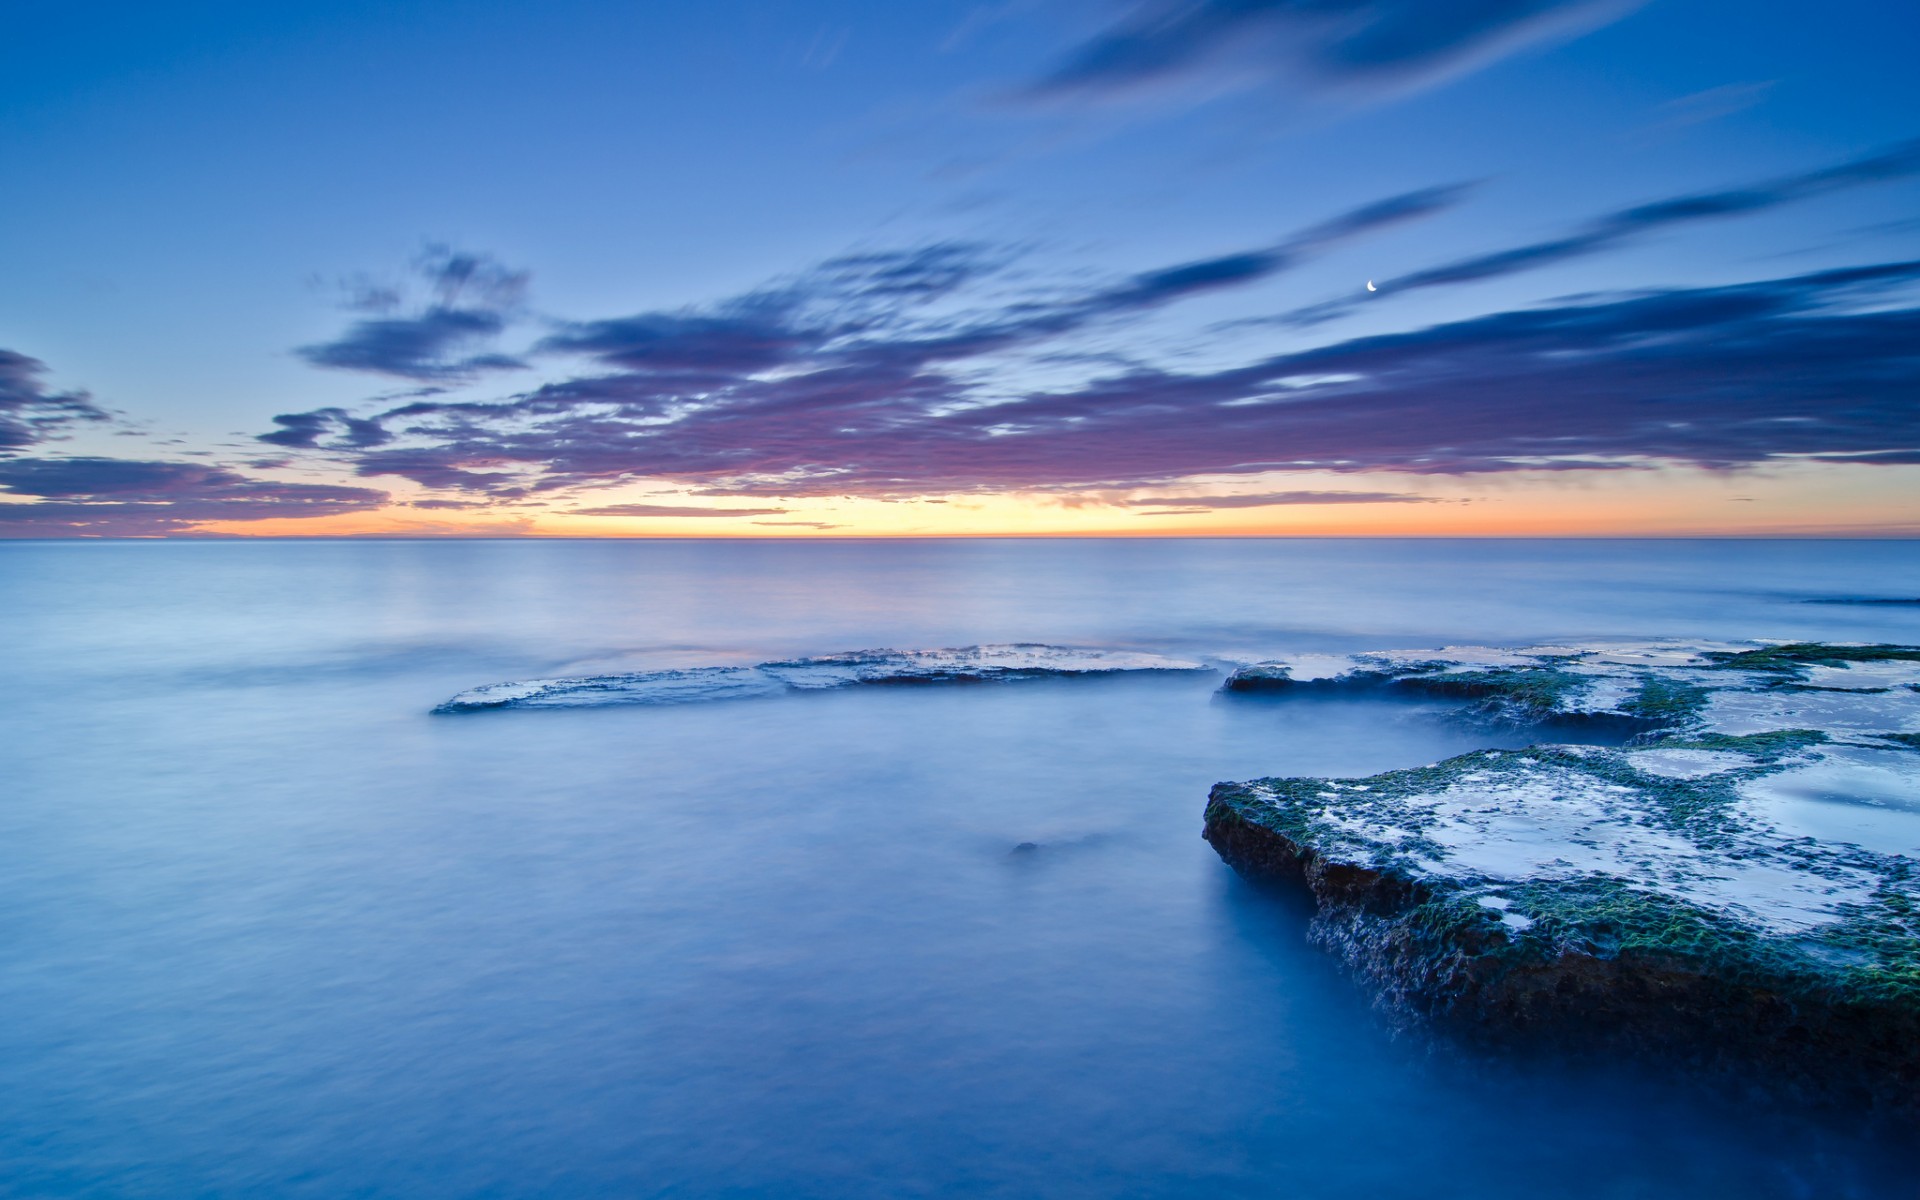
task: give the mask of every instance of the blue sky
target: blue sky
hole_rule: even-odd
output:
[[[693,510],[780,501],[801,526],[900,531],[861,504],[972,498],[980,515],[943,532],[1129,528],[1146,499],[1196,497],[1178,528],[1369,504],[1324,496],[1377,496],[1388,523],[1518,487],[1620,494],[1620,512],[1638,512],[1655,474],[1682,506],[1736,472],[1770,515],[1828,506],[1812,526],[1884,531],[1912,523],[1915,376],[1908,330],[1914,272],[1832,273],[1920,260],[1919,9],[1876,2],[1818,6],[1210,0],[988,3],[18,5],[1,72],[0,347],[20,360],[13,411],[30,427],[0,459],[0,524],[28,534],[221,531],[320,532],[710,532]],[[1572,386],[1539,355],[1582,359],[1578,422],[1549,420]],[[1537,313],[1576,310],[1584,335],[1541,349]],[[1643,349],[1668,319],[1694,331],[1651,367]],[[1647,291],[1669,291],[1686,317],[1619,306]],[[628,505],[668,524],[566,518]],[[1251,422],[1298,391],[1320,407]],[[1389,446],[1369,433],[1384,421],[1425,433]],[[1743,414],[1819,435],[1758,434]],[[1761,306],[1700,318],[1730,295]],[[106,419],[67,419],[79,394]],[[1742,339],[1780,353],[1730,360]],[[1525,441],[1453,434],[1524,428]]]

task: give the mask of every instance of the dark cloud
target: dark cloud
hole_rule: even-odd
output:
[[[1371,503],[1429,503],[1434,498],[1404,493],[1335,491],[1308,491],[1304,490],[1255,494],[1232,494],[1185,496],[1158,496],[1123,500],[1118,503],[1126,506],[1202,512],[1216,509],[1294,505],[1366,504]],[[1142,515],[1165,515],[1160,512]]]
[[[1807,457],[1823,462],[1889,465],[1920,465],[1920,445],[1904,449],[1813,454]]]
[[[331,438],[326,444],[329,448],[361,449],[381,445],[391,440],[391,435],[375,421],[354,418],[343,409],[331,407],[305,413],[277,415],[272,419],[282,429],[258,436],[260,442],[296,448],[315,448],[321,445],[321,438]]]
[[[1203,293],[1267,279],[1341,242],[1435,213],[1458,202],[1463,185],[1418,190],[1362,206],[1258,249],[1148,271],[1118,280],[999,304],[986,310],[926,311],[1004,266],[1005,254],[978,245],[955,243],[835,258],[808,272],[715,305],[566,325],[539,343],[541,352],[586,355],[612,371],[548,384],[509,401],[480,403],[423,398],[364,419],[334,407],[274,417],[280,428],[259,438],[272,445],[347,453],[363,475],[395,474],[431,487],[513,494],[524,490],[517,471],[533,464],[547,476],[530,486],[550,488],[629,477],[637,447],[648,457],[667,449],[660,430],[712,412],[758,410],[768,436],[806,425],[805,412],[850,414],[841,435],[854,437],[868,420],[891,421],[894,406],[950,402],[966,390],[947,372]],[[746,444],[732,448],[742,471],[755,471],[761,450]],[[708,470],[711,449],[690,448],[689,470]],[[502,437],[503,425],[526,424],[525,437]]]
[[[1362,206],[1264,247],[1143,272],[1114,282],[1041,299],[1012,302],[985,315],[912,323],[908,318],[917,305],[946,296],[1002,266],[1003,256],[979,245],[947,244],[910,251],[835,259],[796,280],[732,300],[708,310],[684,310],[573,324],[541,341],[539,350],[581,354],[676,385],[676,392],[728,383],[740,375],[797,366],[873,374],[897,373],[1020,347],[1073,332],[1096,322],[1155,309],[1195,295],[1259,282],[1343,242],[1457,205],[1467,189],[1463,184],[1417,190]],[[614,381],[597,380],[593,387],[622,386]]]
[[[460,449],[457,442],[395,450],[359,454],[355,460],[357,473],[367,476],[393,475],[412,480],[428,488],[471,491],[489,494],[497,499],[514,499],[524,496],[527,490],[519,481],[519,476],[508,471],[472,468],[512,468],[518,460],[499,454],[483,442],[476,439],[468,442],[468,449]],[[431,435],[438,431],[423,429],[417,431]]]
[[[484,349],[511,323],[524,296],[528,273],[510,270],[489,257],[435,247],[414,264],[430,298],[410,314],[368,317],[355,322],[336,340],[297,348],[296,354],[315,366],[373,373],[427,383],[469,380],[484,373],[523,368],[526,364],[516,357]],[[349,309],[387,312],[402,306],[402,291],[363,283],[352,284]]]
[[[840,333],[834,329],[796,325],[784,308],[743,303],[716,314],[649,313],[630,317],[578,323],[541,341],[540,350],[588,355],[610,364],[644,370],[755,370],[775,367],[811,353]]]
[[[489,311],[507,311],[518,305],[524,297],[530,275],[527,271],[507,268],[488,255],[456,251],[446,246],[434,246],[425,251],[414,265],[431,289],[436,305],[443,308],[475,307]]]
[[[1920,309],[1899,303],[1920,280],[1920,263],[1891,263],[1728,287],[1655,292],[1507,312],[1391,335],[1356,339],[1203,373],[1137,367],[1061,391],[985,392],[972,376],[931,365],[922,338],[910,333],[779,373],[669,372],[595,376],[494,404],[412,404],[378,419],[406,445],[346,454],[364,474],[400,473],[433,485],[507,494],[506,480],[541,490],[643,478],[696,487],[711,495],[896,497],[930,493],[1139,486],[1195,475],[1307,469],[1431,473],[1614,469],[1660,461],[1718,468],[1811,458],[1871,463],[1907,462],[1920,446]],[[1158,496],[1167,508],[1193,506],[1194,497]]]
[[[1139,0],[1116,23],[1074,49],[1059,65],[1020,93],[1029,99],[1106,98],[1170,86],[1275,81],[1296,89],[1374,93],[1400,91],[1427,84],[1534,43],[1592,28],[1638,6],[1624,0]]]
[[[387,493],[367,488],[285,483],[251,478],[224,468],[198,463],[78,457],[70,458],[18,458],[0,461],[0,493],[37,498],[30,502],[0,503],[0,536],[70,536],[83,533],[113,536],[189,532],[201,522],[325,516],[376,509],[388,500]]]
[[[112,418],[84,392],[54,392],[46,388],[41,379],[48,369],[38,360],[10,350],[0,349],[0,455],[12,455],[59,436],[75,422],[105,422]]]
[[[427,510],[462,510],[483,509],[491,506],[489,501],[430,498],[408,501],[406,507]]]
[[[422,381],[467,379],[483,372],[524,368],[523,360],[497,353],[464,354],[465,349],[499,334],[507,324],[499,314],[467,310],[432,308],[410,317],[369,319],[354,323],[339,340],[301,347],[296,352],[310,364],[321,367],[369,372]]]
[[[905,250],[856,254],[830,259],[804,274],[710,307],[573,323],[544,339],[537,348],[543,352],[587,355],[613,366],[653,372],[735,372],[771,369],[820,354],[831,344],[899,324],[905,314],[946,297],[999,268],[1005,255],[973,243],[942,243]]]
[[[708,507],[636,503],[630,503],[572,510],[568,515],[583,516],[632,517],[754,517],[786,514],[789,510],[784,508],[748,508],[720,509]]]
[[[1468,191],[1468,185],[1458,184],[1419,190],[1363,206],[1262,249],[1206,259],[1136,275],[1121,284],[1095,293],[1062,311],[1068,318],[1082,318],[1154,308],[1202,292],[1253,283],[1296,265],[1312,254],[1333,247],[1340,242],[1440,212],[1458,203]]]
[[[1732,189],[1679,196],[1608,213],[1567,234],[1503,250],[1464,258],[1380,283],[1380,295],[1391,296],[1429,288],[1464,284],[1510,275],[1610,250],[1649,234],[1687,224],[1751,214],[1849,187],[1893,180],[1920,173],[1920,139],[1823,169]],[[1339,316],[1370,300],[1350,297],[1297,310],[1285,319],[1291,324],[1312,324]]]

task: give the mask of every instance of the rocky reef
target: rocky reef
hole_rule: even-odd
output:
[[[1461,1042],[1601,1056],[1640,1054],[1716,1077],[1764,1081],[1769,1092],[1920,1114],[1920,649],[1898,645],[1648,645],[1300,657],[1240,669],[1226,683],[1230,691],[1377,689],[1468,698],[1484,715],[1507,721],[1608,722],[1638,733],[1627,746],[1541,745],[1522,751],[1488,750],[1364,779],[1278,778],[1216,785],[1207,806],[1204,836],[1240,873],[1305,891],[1316,905],[1310,935],[1344,959],[1399,1025],[1441,1030]]]
[[[1202,663],[1137,651],[1015,643],[921,650],[873,649],[744,665],[699,667],[527,680],[485,685],[462,692],[431,710],[439,715],[506,709],[598,707],[612,705],[659,706],[824,691],[858,686],[980,683],[1111,675],[1133,672],[1203,672],[1213,669]]]

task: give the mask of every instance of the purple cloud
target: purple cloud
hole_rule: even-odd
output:
[[[0,461],[0,493],[37,498],[33,502],[0,504],[0,536],[72,536],[80,533],[114,536],[192,532],[192,527],[203,522],[325,516],[376,509],[387,501],[388,493],[366,488],[286,483],[251,478],[221,467],[198,463],[76,457],[72,458],[18,458]]]
[[[105,422],[112,418],[84,392],[52,392],[41,381],[47,369],[38,359],[0,348],[0,455],[14,454],[58,437],[75,422]]]
[[[376,421],[354,418],[342,408],[330,407],[305,413],[277,415],[273,419],[282,429],[257,437],[260,442],[289,447],[310,449],[319,446],[322,438],[332,436],[335,440],[328,444],[341,448],[358,449],[381,445],[391,440],[391,435]]]
[[[1465,196],[1465,184],[1423,189],[1371,203],[1260,248],[1156,269],[1062,296],[1012,303],[978,318],[913,323],[911,310],[996,270],[1002,259],[985,247],[955,244],[832,260],[794,282],[748,294],[707,310],[684,310],[573,324],[540,342],[538,350],[589,355],[602,363],[690,387],[709,387],[745,374],[801,365],[869,375],[896,375],[1054,339],[1100,321],[1151,310],[1206,292],[1248,285],[1273,276],[1341,243],[1445,210]]]
[[[633,476],[634,451],[643,443],[648,458],[681,443],[659,436],[669,427],[684,429],[705,413],[756,411],[761,435],[811,440],[806,413],[842,413],[841,436],[854,436],[868,420],[891,421],[897,406],[938,405],[968,396],[959,376],[991,356],[1025,351],[1097,323],[1120,319],[1205,293],[1264,280],[1340,243],[1438,212],[1458,202],[1463,186],[1427,188],[1362,206],[1262,247],[988,308],[930,315],[925,308],[1000,270],[1006,256],[985,247],[956,243],[836,258],[789,280],[707,307],[568,324],[540,342],[537,350],[588,356],[610,370],[549,384],[507,401],[483,402],[420,399],[366,418],[333,407],[274,417],[278,429],[258,439],[279,446],[344,453],[362,475],[395,474],[428,486],[515,495],[595,480],[614,482]],[[756,446],[688,447],[688,469],[710,473],[714,453],[735,456],[743,473],[759,469]],[[525,425],[524,437],[503,436],[503,425]],[[529,464],[544,478],[520,482]]]
[[[1920,263],[1892,263],[1726,287],[1648,293],[1500,313],[1403,333],[1356,339],[1210,372],[1136,368],[1064,390],[984,395],[967,375],[928,365],[920,336],[875,341],[856,356],[827,355],[789,373],[703,373],[696,392],[681,371],[592,377],[493,404],[412,404],[378,419],[408,445],[345,453],[362,473],[403,473],[438,486],[485,491],[519,478],[538,491],[643,478],[699,487],[708,495],[897,497],[941,492],[1138,486],[1194,475],[1297,469],[1431,473],[1613,469],[1654,460],[1721,468],[1806,456],[1893,463],[1920,445],[1920,310],[1895,301],[1920,278]]]

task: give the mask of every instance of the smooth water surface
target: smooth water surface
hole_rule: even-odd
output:
[[[742,663],[852,649],[1028,641],[1206,657],[1608,636],[1920,640],[1920,607],[1828,601],[1920,597],[1920,547],[1910,543],[1028,542],[0,543],[8,692],[0,825],[0,1194],[26,1196],[1258,1196],[1585,1197],[1909,1195],[1914,1187],[1901,1153],[1828,1124],[1736,1112],[1655,1080],[1437,1061],[1388,1036],[1285,900],[1242,884],[1197,836],[1209,784],[1266,774],[1366,774],[1528,736],[1469,725],[1448,705],[1362,700],[1286,702],[1218,694],[1218,675],[1154,675],[936,688],[874,688],[687,706],[428,715],[464,688],[531,676]]]

